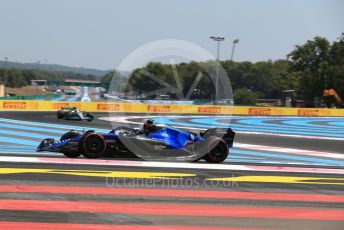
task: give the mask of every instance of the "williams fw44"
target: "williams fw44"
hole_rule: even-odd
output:
[[[160,125],[154,125],[152,120],[148,120],[144,124],[142,129],[135,129],[127,127],[118,127],[112,130],[108,133],[100,133],[90,130],[82,134],[76,131],[72,130],[66,133],[57,141],[51,138],[44,139],[37,148],[37,151],[42,151],[59,152],[70,158],[75,158],[82,155],[86,158],[113,157],[122,158],[137,157],[145,160],[174,161],[196,161],[203,159],[210,163],[219,163],[224,161],[229,155],[229,150],[233,145],[235,133],[229,128],[215,128],[207,130],[198,134],[177,129],[172,127]]]

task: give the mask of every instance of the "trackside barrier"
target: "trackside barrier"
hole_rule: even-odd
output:
[[[334,109],[312,108],[292,108],[270,107],[260,107],[238,106],[227,106],[205,105],[172,105],[127,103],[105,102],[65,102],[43,101],[15,100],[10,100],[6,101],[0,101],[0,110],[19,111],[56,111],[63,106],[74,106],[81,110],[91,112],[107,112],[130,113],[142,113],[153,114],[157,113],[176,114],[220,114],[225,115],[229,114],[238,115],[274,116],[302,116],[306,117],[319,116],[337,116],[339,117],[344,116],[344,109]]]

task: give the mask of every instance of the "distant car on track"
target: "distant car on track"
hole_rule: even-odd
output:
[[[75,107],[71,106],[64,106],[59,110],[57,112],[57,117],[58,119],[75,120],[82,120],[91,121],[95,118],[94,117],[91,113],[86,112],[82,112]]]
[[[235,133],[229,128],[220,129],[216,128],[206,130],[198,135],[193,133],[166,126],[162,126],[154,125],[152,120],[149,120],[144,124],[142,129],[134,129],[126,127],[119,127],[112,130],[108,133],[100,134],[90,130],[82,134],[76,131],[72,130],[66,133],[57,141],[51,138],[44,139],[37,148],[37,151],[62,152],[66,157],[75,158],[82,155],[86,158],[96,158],[106,156],[111,156],[115,157],[120,155],[128,157],[136,157],[144,159],[154,159],[152,156],[169,157],[183,159],[182,156],[191,156],[188,161],[196,161],[202,159],[210,163],[218,163],[222,162],[228,157],[229,149],[233,144]],[[140,155],[142,152],[151,153],[150,157]],[[139,151],[133,151],[132,146],[139,146]]]

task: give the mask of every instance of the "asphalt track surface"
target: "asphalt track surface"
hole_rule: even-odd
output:
[[[0,229],[149,229],[197,229],[204,230],[237,229],[344,229],[344,166],[343,142],[340,127],[344,123],[340,118],[329,121],[300,121],[303,127],[309,127],[309,133],[298,132],[297,137],[292,133],[301,127],[295,127],[294,119],[280,118],[294,125],[290,132],[284,124],[278,127],[272,126],[260,135],[247,128],[258,127],[260,121],[255,118],[238,117],[232,121],[234,130],[238,132],[235,145],[229,158],[225,163],[217,165],[202,163],[182,163],[148,162],[129,159],[102,159],[92,160],[80,158],[71,160],[58,154],[42,153],[34,153],[34,146],[41,137],[57,136],[71,128],[86,127],[102,131],[111,129],[111,123],[97,118],[108,117],[107,113],[96,115],[97,119],[91,123],[73,121],[57,120],[54,113],[29,112],[0,112]],[[184,122],[202,122],[186,117],[172,120],[180,125]],[[328,132],[318,131],[311,125],[328,126]],[[282,121],[270,119],[267,123],[278,124]],[[127,120],[134,122],[141,119],[133,117]]]

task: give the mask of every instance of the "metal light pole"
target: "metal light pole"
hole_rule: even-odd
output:
[[[7,76],[8,73],[7,72],[7,66],[8,58],[9,57],[5,56],[5,62],[4,77],[4,94],[6,98],[6,86],[8,78],[7,80],[8,77]]]
[[[217,42],[217,57],[216,62],[217,60],[216,76],[216,81],[215,86],[216,94],[215,99],[217,102],[218,98],[218,94],[219,78],[219,67],[220,63],[219,63],[220,47],[220,42],[225,40],[225,38],[223,37],[218,37],[220,36],[214,37],[216,36],[211,36],[210,39],[212,39]]]
[[[232,53],[231,51],[231,56],[230,60],[233,61],[234,53],[236,44],[239,43],[239,39],[235,39],[233,42]]]

